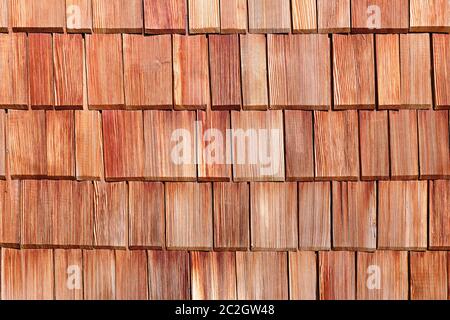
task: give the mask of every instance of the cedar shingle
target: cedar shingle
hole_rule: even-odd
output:
[[[8,112],[8,142],[10,165],[10,173],[13,178],[35,176],[45,176],[47,173],[47,162],[45,112],[43,111],[18,111],[12,110]]]
[[[143,139],[144,135],[142,111],[132,111],[106,110],[102,112],[104,157],[105,165],[105,178],[108,180],[120,180],[128,178],[135,179],[144,177],[144,143]]]
[[[430,0],[426,1],[420,0],[410,0],[410,31],[417,32],[450,32],[450,5],[448,0]]]
[[[315,252],[303,252],[289,252],[289,298],[292,300],[316,300],[317,290],[317,258]]]
[[[249,187],[247,183],[227,183],[219,182],[213,184],[214,208],[214,248],[221,250],[246,250],[249,246]]]
[[[211,35],[209,38],[209,56],[211,80],[212,109],[240,109],[241,101],[240,70],[239,47],[239,40],[238,35]]]
[[[41,0],[37,1],[33,0],[9,0],[8,6],[9,8],[9,18],[11,27],[15,31],[38,32],[63,32],[65,25],[65,0]]]
[[[426,252],[410,252],[410,268],[411,272],[410,285],[410,294],[411,300],[446,300],[448,292],[447,283],[448,279],[447,270],[447,253],[442,251],[435,252],[431,251]]]
[[[144,10],[145,32],[150,34],[171,33],[186,33],[186,17],[187,15],[186,0],[144,0]]]
[[[220,0],[220,9],[221,33],[245,33],[247,28],[247,0]]]
[[[145,251],[136,250],[132,251],[116,250],[115,253],[115,280],[116,300],[148,300],[148,287],[147,270],[148,266],[147,261],[147,256]]]
[[[433,178],[450,178],[450,150],[449,127],[449,111],[418,110],[418,125],[419,149],[420,177],[424,179]]]
[[[357,300],[408,300],[408,253],[404,251],[377,251],[373,253],[359,252],[357,255]]]
[[[342,33],[349,32],[350,30],[351,19],[350,14],[350,0],[317,0],[317,11],[318,31],[321,33]]]
[[[316,0],[292,0],[291,4],[292,8],[292,25],[294,33],[312,33],[317,32],[317,9]]]
[[[434,249],[440,248],[445,249],[450,249],[450,210],[447,208],[450,208],[450,180],[440,180],[438,181],[429,181],[429,224],[429,248]]]
[[[352,300],[356,299],[356,281],[355,258],[355,253],[343,251],[328,251],[328,252],[319,252],[319,288],[320,300]]]
[[[409,27],[409,0],[353,0],[351,3],[351,18],[352,32],[407,32]]]
[[[268,61],[270,96],[270,107],[276,109],[283,108],[318,109],[329,109],[331,102],[331,93],[330,40],[326,35],[315,35],[268,35]]]
[[[207,250],[213,248],[212,195],[212,186],[208,183],[165,183],[165,190],[166,216],[166,246],[170,249],[188,249]]]
[[[357,111],[350,111],[330,112],[314,111],[314,130],[315,174],[317,179],[357,180],[359,174],[358,129],[358,116]]]
[[[54,104],[54,79],[52,43],[52,34],[30,34],[28,37],[28,49],[29,63],[28,67],[30,78],[30,104],[32,108],[47,109],[52,108]]]
[[[298,223],[299,227],[299,248],[302,250],[329,250],[331,247],[331,188],[329,182],[306,182],[302,183],[299,183],[299,197],[298,201],[299,205],[299,219]]]
[[[248,34],[240,36],[241,64],[242,75],[241,76],[242,81],[243,109],[267,109],[268,103],[267,74],[266,39],[265,35],[254,35]]]
[[[143,5],[142,0],[92,0],[93,24],[93,28],[95,32],[111,33],[142,33],[143,29],[143,18],[142,9]]]
[[[288,285],[288,279],[287,252],[236,252],[237,290],[239,300],[284,300],[288,299],[289,292]]]
[[[290,4],[289,0],[248,0],[248,7],[249,32],[254,33],[287,33],[291,30],[290,8]]]
[[[148,108],[171,109],[173,104],[172,71],[171,40],[171,35],[165,35],[150,37],[145,37],[141,35],[123,35],[125,100],[128,108]]]
[[[3,32],[8,32],[8,26],[9,28],[8,21],[9,23],[8,10],[8,0],[3,0],[1,1],[0,2],[0,31]]]
[[[298,247],[297,210],[297,187],[296,183],[273,183],[268,182],[264,183],[251,183],[250,188],[251,200],[250,198],[251,208],[251,248],[254,250],[294,250]]]
[[[4,110],[0,110],[0,178],[4,178],[6,173],[6,155],[7,151],[6,138],[7,116],[5,111]]]
[[[375,250],[377,245],[376,240],[377,232],[376,209],[376,186],[375,182],[332,182],[332,189],[333,223],[333,246],[338,249],[359,250]]]
[[[191,252],[191,282],[192,298],[194,300],[237,300],[236,281],[236,257],[234,252]]]
[[[161,183],[129,182],[129,244],[130,248],[164,248],[165,228],[164,203],[164,185]]]
[[[115,279],[115,265],[114,250],[83,250],[83,275],[84,297],[85,300],[114,300],[116,296]]]
[[[352,108],[361,109],[374,109],[375,105],[375,70],[374,47],[374,35],[333,35],[333,68],[334,90],[334,109],[348,109]]]
[[[90,33],[92,30],[92,4],[91,0],[66,0],[66,16],[67,22],[66,26],[69,33]]]
[[[220,30],[220,19],[219,4],[219,0],[188,0],[189,16],[189,29],[190,33],[194,34],[199,33],[218,33]]]
[[[84,41],[82,35],[63,35],[55,34],[53,37],[53,47],[54,51],[53,55],[55,86],[55,108],[60,109],[68,108],[73,109],[82,109],[83,105],[83,59]]]
[[[209,102],[209,85],[208,62],[208,44],[207,39],[204,35],[194,36],[187,36],[173,35],[173,59],[174,81],[174,103],[176,109],[205,109]]]
[[[378,249],[403,250],[421,250],[426,249],[427,245],[427,181],[379,181],[378,186]]]
[[[177,181],[195,181],[197,177],[196,170],[196,157],[195,140],[196,136],[195,125],[195,112],[189,111],[144,111],[144,135],[145,157],[145,170],[144,174],[146,179],[160,181],[174,180]]]
[[[12,33],[8,34],[0,34],[0,68],[2,75],[2,81],[0,81],[0,101],[1,105],[10,108],[27,109],[29,102],[29,92],[28,63],[27,35],[24,33]]]
[[[82,278],[83,274],[82,263],[82,250],[64,250],[58,249],[54,251],[55,275],[55,300],[83,300],[83,283]]]
[[[389,179],[389,144],[388,111],[359,111],[359,132],[360,144],[361,166],[361,179],[366,180],[385,179]]]
[[[122,43],[122,36],[118,34],[112,34],[108,35],[102,34],[95,34],[91,35],[86,35],[86,45],[88,100],[90,108],[121,108],[124,104],[123,66]]]
[[[0,244],[12,246],[18,246],[20,243],[20,226],[21,220],[20,201],[21,181],[17,180],[9,180],[7,181],[0,181]]]
[[[391,175],[392,179],[417,179],[419,172],[418,157],[418,141],[417,118],[417,114],[416,110],[402,110],[398,111],[389,111],[390,139],[390,155]]]
[[[284,181],[285,174],[284,159],[283,116],[282,111],[250,111],[242,112],[232,111],[231,118],[232,128],[233,132],[231,138],[233,147],[232,154],[234,181]]]
[[[434,79],[433,79],[435,94],[434,93],[436,109],[450,109],[450,85],[447,78],[450,73],[450,35],[446,34],[432,34],[433,50],[433,55],[432,59],[434,64]]]
[[[150,295],[149,296],[150,300],[186,300],[190,299],[190,288],[189,257],[189,253],[180,251],[148,251],[148,274]]]
[[[294,111],[286,110],[284,114],[285,128],[286,156],[286,180],[314,180],[313,130],[313,117],[312,112],[306,111]]]

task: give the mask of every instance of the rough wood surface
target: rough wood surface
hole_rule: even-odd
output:
[[[407,32],[409,27],[409,0],[353,0],[351,3],[351,18],[352,32],[372,32],[376,33],[381,32]]]
[[[83,250],[83,275],[84,297],[85,300],[114,300],[116,296],[116,288],[115,283],[116,279],[115,270],[116,270],[114,252],[113,250]]]
[[[187,25],[186,16],[187,18],[187,9],[185,0],[144,0],[144,10],[145,32],[149,34],[172,33],[185,33]]]
[[[0,244],[17,247],[20,243],[20,231],[21,217],[20,200],[21,182],[18,180],[10,180],[8,181],[0,181],[0,186]]]
[[[312,33],[317,32],[317,5],[316,0],[291,0],[292,14],[292,27],[294,33]]]
[[[318,29],[319,33],[345,33],[350,31],[351,18],[350,15],[350,0],[317,0],[317,13]]]
[[[450,85],[447,78],[450,73],[450,35],[446,34],[433,34],[432,36],[433,48],[433,58],[432,56],[433,64],[434,77],[433,81],[435,93],[435,101],[436,109],[450,109]]]
[[[248,7],[249,31],[251,33],[287,33],[291,31],[290,4],[289,0],[248,0]]]
[[[67,32],[72,33],[88,33],[92,32],[92,4],[91,0],[66,0],[66,24]]]
[[[247,29],[247,0],[220,0],[220,15],[221,29],[221,33],[245,33]]]
[[[450,32],[450,3],[446,0],[430,0],[426,1],[418,0],[410,0],[410,31],[417,32]]]
[[[319,252],[319,292],[321,300],[352,300],[356,299],[356,278],[355,253],[342,251]]]
[[[126,251],[122,250],[115,250],[115,280],[116,300],[148,300],[148,283],[147,272],[148,268],[146,252],[141,250]]]
[[[448,293],[447,283],[448,279],[447,268],[447,252],[439,251],[434,252],[430,251],[426,252],[410,252],[410,270],[411,274],[410,283],[410,294],[411,300],[446,300]]]
[[[54,258],[55,296],[55,300],[83,300],[83,286],[82,277],[83,273],[82,250],[70,250],[56,249],[54,252]]]
[[[298,252],[289,252],[289,298],[292,300],[317,300],[317,257],[315,252],[304,252],[300,251]]]
[[[189,16],[189,30],[191,34],[200,33],[218,33],[220,30],[220,21],[219,0],[188,0]]]
[[[9,10],[9,17],[10,25],[14,31],[37,32],[63,32],[66,24],[65,17],[65,0],[41,0],[37,1],[33,0],[9,0],[8,6]]]
[[[0,112],[0,178],[5,178],[6,176],[6,165],[7,161],[6,157],[7,153],[7,132],[6,130],[8,121],[6,112],[3,110],[1,111]]]
[[[95,32],[112,33],[142,33],[143,29],[143,14],[142,12],[143,4],[142,0],[92,0],[93,28]]]
[[[450,249],[450,210],[447,209],[450,207],[450,180],[439,180],[437,181],[430,181],[429,185],[429,247],[432,249]]]

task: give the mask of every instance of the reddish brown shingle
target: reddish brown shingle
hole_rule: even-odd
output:
[[[220,31],[220,23],[219,0],[188,0],[189,22],[189,30],[191,34],[200,33],[216,33]]]
[[[317,5],[316,0],[291,0],[292,16],[292,27],[294,33],[312,33],[317,32]]]
[[[450,180],[440,180],[438,181],[430,181],[429,184],[429,244],[430,249],[435,249],[439,248],[446,249],[450,248],[450,209],[449,211],[450,203]]]
[[[350,12],[350,0],[335,0],[331,1],[327,0],[317,0],[317,9],[318,31],[321,33],[325,33],[350,32],[350,25],[351,21]]]
[[[95,32],[110,33],[118,32],[129,33],[141,33],[143,30],[143,17],[142,12],[143,4],[142,0],[129,0],[125,1],[121,0],[92,0],[93,28]]]
[[[450,32],[450,3],[446,0],[430,0],[426,1],[420,0],[410,0],[410,30],[414,32]]]
[[[321,300],[352,300],[356,299],[356,284],[355,253],[342,251],[331,251],[327,252],[319,252],[319,294]]]
[[[447,282],[447,253],[439,251],[435,252],[430,251],[426,252],[410,252],[410,267],[411,273],[410,284],[411,300],[447,300]]]
[[[144,11],[145,33],[155,34],[164,33],[186,33],[186,17],[187,15],[186,0],[144,0]]]
[[[446,34],[433,34],[432,38],[433,46],[433,61],[434,79],[433,79],[435,94],[435,99],[436,109],[450,109],[450,85],[447,78],[450,73],[450,35]]]
[[[38,1],[32,0],[9,0],[8,4],[10,25],[14,31],[39,32],[63,32],[65,25],[65,0],[42,0]]]
[[[83,276],[84,298],[86,300],[114,300],[116,297],[115,274],[115,264],[114,251],[110,250],[83,250]]]
[[[82,282],[83,273],[82,250],[66,250],[58,249],[54,251],[54,259],[55,267],[54,265],[55,287],[55,300],[83,300],[83,280]]]
[[[245,33],[247,28],[247,0],[220,0],[220,9],[221,33]]]
[[[351,16],[352,32],[407,32],[409,27],[409,0],[352,0],[351,5]]]
[[[289,0],[248,0],[248,7],[249,31],[251,33],[287,33],[291,30],[290,7]]]
[[[315,252],[289,252],[289,298],[292,300],[316,300],[317,296],[317,257]]]
[[[67,21],[66,25],[67,29],[67,32],[80,33],[90,33],[92,30],[92,0],[66,0],[66,17]]]
[[[146,251],[136,250],[132,251],[116,250],[115,253],[115,280],[116,300],[148,300],[148,285],[147,272],[148,268]]]

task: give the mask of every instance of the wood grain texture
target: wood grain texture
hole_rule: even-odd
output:
[[[214,248],[220,250],[246,250],[249,246],[249,196],[249,188],[248,183],[218,182],[213,184],[214,226]]]
[[[213,241],[212,200],[212,186],[208,183],[165,183],[166,219],[166,246],[170,249],[187,249],[208,250],[213,247]]]
[[[289,252],[289,298],[292,300],[316,300],[317,296],[317,257],[315,252],[308,252],[300,251],[298,252]]]
[[[449,126],[449,112],[444,110],[440,111],[426,110],[418,110],[418,126],[420,175],[421,179],[429,179],[442,178],[446,179],[450,178],[450,149]]]
[[[270,104],[273,109],[285,108],[306,109],[329,109],[331,104],[330,40],[326,35],[268,35],[268,63],[270,95]]]
[[[158,111],[144,111],[144,133],[145,155],[145,170],[144,175],[147,180],[160,181],[196,181],[197,177],[196,169],[195,120],[195,112],[189,111],[178,112]],[[186,134],[186,138],[182,135]]]
[[[315,174],[316,178],[322,180],[356,180],[359,175],[358,128],[358,115],[356,111],[330,112],[314,111],[314,141],[315,163],[316,161]]]
[[[75,145],[76,167],[76,177],[80,180],[94,180],[99,179],[102,174],[103,170],[102,143],[102,138],[101,117],[100,112],[84,110],[82,111],[75,111]]]
[[[450,210],[447,209],[450,207],[450,180],[439,180],[437,181],[430,181],[429,185],[429,247],[432,249],[446,249],[450,248]]]
[[[1,253],[2,259],[1,270],[1,295],[3,300],[52,300],[54,297],[54,272],[53,255],[52,250],[19,250],[2,248]]]
[[[50,110],[46,112],[46,116],[47,164],[47,175],[51,177],[62,178],[68,178],[75,177],[75,161],[74,148],[75,144],[74,111],[56,111]]]
[[[53,55],[54,75],[55,89],[54,87],[55,97],[55,109],[83,109],[83,70],[84,64],[83,60],[84,42],[82,35],[71,35],[67,34],[63,35],[55,34],[53,37]]]
[[[377,63],[379,108],[395,109],[402,108],[430,108],[432,105],[430,45],[429,35],[425,34],[404,34],[400,35],[377,35]]]
[[[327,250],[331,249],[331,187],[329,182],[301,182],[298,187],[299,191],[298,193],[299,197],[298,201],[299,205],[299,219],[298,223],[299,229],[299,250]]]
[[[232,174],[230,161],[231,157],[231,147],[227,142],[228,130],[230,130],[230,114],[226,111],[197,111],[197,141],[198,179],[201,181],[229,181]]]
[[[173,35],[173,61],[174,83],[174,103],[176,109],[205,109],[209,102],[209,84],[208,51],[208,45],[207,38],[201,35],[197,36],[189,36]]]
[[[55,299],[58,300],[83,300],[83,284],[82,280],[83,272],[82,250],[70,250],[56,249],[54,252],[54,257]]]
[[[361,167],[361,179],[366,180],[380,180],[389,179],[390,166],[389,161],[389,134],[388,111],[359,111],[359,133],[360,145]]]
[[[356,299],[356,280],[355,253],[344,251],[328,251],[328,252],[319,252],[319,290],[320,300],[352,300]]]
[[[95,32],[110,33],[142,33],[143,29],[143,14],[142,12],[143,4],[142,0],[92,0],[93,24],[93,29]]]
[[[28,109],[29,99],[28,59],[27,42],[27,35],[24,33],[12,33],[10,34],[0,34],[0,68],[2,75],[2,80],[0,83],[0,104],[9,108]]]
[[[236,252],[237,289],[239,300],[287,300],[289,292],[288,285],[288,279],[287,252]]]
[[[170,35],[165,35],[150,37],[145,37],[141,35],[128,35],[124,34],[123,39],[125,100],[127,108],[134,109],[146,108],[171,109],[173,104],[172,71],[172,57],[171,53],[172,47]]]
[[[283,126],[283,116],[282,111],[250,111],[242,112],[232,111],[231,118],[232,128],[233,132],[231,137],[233,146],[232,155],[234,181],[284,181],[285,173]]]
[[[182,251],[148,251],[148,268],[149,290],[150,291],[149,298],[151,300],[190,300],[190,283],[189,260],[189,253]]]
[[[199,33],[218,33],[220,30],[220,21],[219,0],[188,0],[189,22],[189,29],[190,33],[194,34]]]
[[[374,46],[374,39],[373,35],[333,35],[333,68],[334,90],[334,109],[375,109],[375,69]]]
[[[350,12],[350,0],[317,0],[317,13],[318,29],[319,33],[343,33],[350,32],[351,19]]]
[[[104,35],[106,34],[95,34],[86,36],[87,80],[88,90],[88,97],[89,107],[94,109],[113,108],[122,108],[124,105],[124,91],[122,43],[122,36],[118,34]]]
[[[46,129],[45,122],[45,111],[18,111],[12,110],[8,112],[8,137],[9,159],[14,159],[14,161],[10,161],[10,173],[13,178],[17,178],[33,176],[45,176],[47,173]]]
[[[5,110],[1,110],[0,113],[0,178],[4,178],[6,175],[6,161],[7,147],[6,143],[7,139],[7,135],[6,131],[7,125],[7,116]]]
[[[376,182],[332,182],[332,188],[333,236],[333,245],[335,249],[358,250],[362,251],[367,250],[375,250],[377,245],[377,207]]]
[[[127,186],[125,182],[114,183],[94,182],[94,246],[102,248],[123,248],[127,246],[127,203]]]
[[[116,280],[116,271],[114,250],[83,250],[83,275],[84,297],[85,300],[114,300],[116,296],[116,288],[115,284]]]
[[[248,34],[240,36],[241,64],[241,71],[243,107],[245,110],[250,109],[263,110],[267,109],[268,104],[267,61],[266,37],[263,35],[254,35]]]
[[[289,0],[248,0],[248,7],[249,31],[251,33],[286,33],[290,32],[291,28],[290,5]]]
[[[29,34],[28,37],[29,62],[28,67],[30,78],[29,77],[30,93],[30,104],[32,109],[51,109],[54,105],[54,81],[52,36],[51,34]]]
[[[427,1],[415,0],[410,0],[410,31],[417,32],[450,32],[450,3],[446,0],[431,0]]]
[[[186,19],[187,15],[186,0],[144,0],[144,11],[145,33],[149,34],[172,33],[185,33],[187,23]]]
[[[286,110],[284,114],[285,129],[286,157],[286,180],[297,180],[306,181],[314,179],[314,166],[313,143],[313,117],[312,112],[304,111],[294,111]]]
[[[247,0],[220,0],[220,15],[221,29],[221,33],[245,33],[247,29]]]
[[[191,264],[190,268],[191,274],[191,280],[192,300],[237,300],[236,281],[236,257],[234,252],[190,252]]]
[[[21,217],[20,200],[21,182],[18,180],[11,180],[7,181],[0,181],[0,244],[17,247],[20,243],[20,225]]]
[[[238,35],[209,35],[209,55],[211,86],[212,109],[232,109],[239,110],[241,105],[240,67],[239,50],[239,39]]]
[[[291,0],[292,16],[292,28],[294,33],[313,33],[317,32],[317,4],[316,0]]]
[[[66,0],[66,29],[68,33],[91,33],[93,20],[92,13],[92,0]]]
[[[3,0],[1,1],[0,2],[0,32],[8,32],[9,23],[8,10],[8,0]]]
[[[447,80],[450,73],[450,35],[446,34],[432,34],[433,52],[433,57],[432,55],[434,75],[433,82],[434,86],[435,108],[438,109],[450,109],[450,85]]]
[[[144,142],[143,115],[141,111],[132,111],[106,110],[102,112],[103,136],[103,141],[105,168],[105,179],[113,181],[128,179],[138,179],[144,177],[144,163],[145,159],[144,152]]]
[[[161,183],[129,182],[129,246],[131,249],[142,248],[163,248],[165,244],[165,226],[164,203],[164,185]]]
[[[446,300],[448,293],[447,283],[448,279],[447,268],[447,252],[439,251],[429,251],[425,252],[410,252],[410,270],[411,274],[410,281],[410,294],[411,300]]]
[[[407,300],[409,287],[408,282],[408,253],[404,251],[385,251],[381,250],[373,253],[361,252],[357,252],[357,300]],[[377,275],[380,278],[378,283],[376,279]]]
[[[418,179],[419,167],[418,161],[419,157],[418,150],[418,139],[417,118],[417,114],[416,110],[401,110],[399,111],[389,111],[390,155],[391,175],[392,179]]]
[[[264,183],[250,183],[251,232],[251,246],[252,250],[294,250],[298,247],[297,208],[297,187],[296,183],[273,183],[268,182]]]
[[[425,250],[427,247],[427,181],[379,181],[378,186],[378,249],[403,250]]]
[[[10,25],[14,31],[37,32],[63,32],[66,24],[65,17],[65,0],[44,0],[40,1],[30,0],[9,0],[8,6],[9,10],[9,17]],[[53,14],[49,14],[50,11]]]
[[[148,281],[147,270],[148,268],[146,252],[141,250],[126,251],[122,250],[115,250],[115,277],[116,299],[119,300],[148,300]]]
[[[381,32],[407,32],[409,28],[409,0],[352,0],[351,5],[351,18],[352,32],[372,32],[376,33]]]

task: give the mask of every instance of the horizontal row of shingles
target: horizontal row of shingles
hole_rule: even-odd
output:
[[[96,180],[104,178],[109,181],[136,180],[161,181],[280,181],[344,180],[377,180],[450,179],[449,112],[445,110],[358,111],[306,111],[276,111],[231,111],[231,117],[229,111],[132,111],[104,110],[101,114],[97,111],[61,111],[47,110],[21,111],[9,110],[8,114],[0,111],[0,165],[1,176],[5,176],[6,163],[9,163],[9,174],[13,179],[33,177],[69,178],[81,180]]]
[[[374,109],[378,98],[378,109],[430,108],[434,105],[437,109],[450,107],[447,75],[450,71],[450,35],[436,34],[432,35],[432,50],[429,34],[382,35],[334,35],[331,42],[327,35],[268,35],[246,35],[178,36],[165,35],[146,37],[138,35],[86,35],[86,59],[84,59],[84,41],[81,35],[14,34],[0,36],[0,64],[5,76],[0,97],[0,105],[9,108],[34,108],[81,109],[85,100],[91,109],[172,109],[204,109],[210,106],[214,109],[265,109],[329,109],[333,105],[334,109]],[[84,63],[88,74],[84,78]]]
[[[31,248],[39,247],[154,248],[210,250],[214,248],[220,250],[289,250],[323,250],[338,249],[371,251],[377,249],[407,250],[450,249],[450,180],[422,181],[359,182],[251,183],[146,183],[142,182],[102,183],[44,180],[25,180],[21,181],[2,182],[2,211],[0,215],[0,243]]]
[[[450,261],[450,254],[442,251],[432,252],[378,251],[374,253],[358,253],[341,251],[316,253],[312,252],[269,252],[265,253],[239,252],[235,253],[227,252],[142,251],[82,250],[25,250],[1,249],[1,298],[5,300],[14,299],[100,300],[153,299],[159,300],[172,299],[215,300],[255,299],[330,300],[374,299],[405,300],[410,299],[414,300],[431,299],[445,300],[449,297],[447,265]]]
[[[248,31],[252,33],[283,33],[294,32],[319,32],[323,33],[334,32],[405,32],[409,31],[432,32],[450,32],[450,6],[447,0],[375,0],[371,1],[363,0],[225,0],[65,0],[1,0],[0,5],[0,29],[7,30],[10,25],[13,30],[31,32],[35,31],[72,32],[93,32],[160,33],[185,33],[187,29],[192,33],[231,33]],[[189,16],[189,28],[186,27]]]

